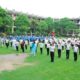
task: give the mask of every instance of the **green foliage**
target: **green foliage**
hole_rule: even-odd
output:
[[[72,29],[76,27],[76,24],[74,22],[67,18],[62,18],[60,21],[60,27],[70,30],[68,29]]]
[[[37,20],[37,18],[29,19],[27,15],[22,13],[18,13],[14,22],[12,18],[8,13],[9,12],[4,9],[0,7],[0,32],[3,32],[10,33],[11,31],[12,26],[16,26],[15,31],[14,35],[15,34],[22,34],[27,32],[31,32],[35,34],[35,33],[38,34],[43,34],[44,35],[45,34],[46,35],[51,32],[54,31],[55,31],[58,36],[60,35],[63,36],[61,35],[66,35],[67,32],[73,31],[74,28],[75,30],[76,26],[75,22],[72,21],[68,18],[64,18],[56,20],[54,18],[54,20],[50,17],[47,18],[43,20]],[[77,32],[79,32],[78,30]]]
[[[2,31],[6,32],[7,31],[7,27],[10,27],[10,29],[13,25],[13,20],[11,16],[9,15],[5,9],[2,9],[0,6],[0,27],[2,30]]]
[[[16,27],[21,27],[25,26],[25,28],[29,26],[29,20],[27,16],[28,15],[23,14],[20,14],[16,17],[15,24]]]
[[[67,57],[65,57],[66,55],[66,51],[64,50],[62,51],[62,55],[60,59],[58,57],[57,49],[55,53],[54,63],[51,63],[50,60],[50,56],[47,56],[46,50],[45,47],[43,53],[41,56],[40,51],[38,47],[36,56],[31,56],[30,53],[29,48],[29,46],[27,51],[26,49],[26,54],[30,55],[28,56],[25,61],[26,63],[30,63],[32,65],[23,65],[19,68],[15,69],[17,70],[8,71],[4,71],[0,73],[0,80],[80,80],[80,66],[79,68],[80,64],[80,55],[78,55],[78,61],[76,62],[74,62],[73,56],[73,52],[71,48],[70,55],[70,59],[68,60],[64,59]],[[7,49],[6,47],[4,48],[5,47],[1,48],[0,49],[0,55],[1,53],[6,54],[8,54],[17,53],[14,49],[10,48]],[[20,51],[19,53],[21,52],[21,48],[19,51]]]
[[[66,35],[66,34],[68,31],[73,29],[76,28],[76,24],[74,22],[67,18],[61,18],[63,19],[55,20],[54,22],[54,26],[55,30],[58,35]]]
[[[40,30],[47,30],[48,28],[48,26],[45,20],[43,20],[45,21],[41,20],[38,25]]]
[[[30,24],[30,22],[27,16],[28,15],[23,14],[19,14],[16,18],[14,25],[16,26],[16,33],[21,33],[22,34],[26,33],[27,30]],[[18,29],[18,30],[17,31],[17,29]]]
[[[38,28],[38,20],[34,19],[31,19],[30,22],[30,31],[33,33],[35,33]]]
[[[54,26],[53,25],[54,23],[52,18],[49,17],[45,20],[48,26],[48,30],[49,32],[53,31]]]

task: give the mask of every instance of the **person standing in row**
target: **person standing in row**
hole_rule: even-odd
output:
[[[70,51],[71,45],[69,40],[66,45],[66,59],[69,59]]]
[[[15,45],[16,47],[16,51],[19,51],[19,41],[16,41]]]
[[[74,47],[74,61],[78,61],[77,60],[78,48],[77,44],[75,44]]]
[[[34,42],[30,41],[29,43],[30,47],[30,52],[32,48],[32,43]]]
[[[63,39],[61,45],[62,43],[62,50],[64,50],[65,45],[65,41]]]
[[[62,46],[60,42],[58,42],[58,58],[62,58],[61,57]]]
[[[79,56],[80,54],[80,41],[79,43]]]
[[[42,40],[39,44],[40,46],[40,52],[42,55],[43,51],[44,44]]]
[[[25,40],[25,48],[27,51],[28,42],[29,41]]]
[[[31,54],[35,56],[36,54],[37,45],[36,45],[35,41],[33,41],[31,49]]]
[[[9,40],[7,38],[5,42],[7,49],[9,46]]]
[[[78,44],[79,52],[79,56],[80,54],[80,41]]]
[[[48,41],[46,48],[47,46],[47,55],[49,55],[49,53],[50,43]]]
[[[53,42],[50,47],[50,54],[51,62],[54,62],[54,58],[55,46]]]
[[[24,39],[21,43],[21,47],[23,54],[24,52],[24,46],[25,42]]]

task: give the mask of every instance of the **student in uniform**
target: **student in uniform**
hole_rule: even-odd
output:
[[[50,54],[51,62],[54,62],[54,58],[55,46],[53,42],[50,47]]]
[[[16,51],[19,51],[19,41],[16,41],[15,45],[16,47]]]
[[[39,45],[40,47],[40,53],[42,54],[43,53],[43,49],[44,45],[43,41],[40,41]]]
[[[75,44],[74,47],[74,61],[78,61],[77,60],[78,48],[77,44]]]
[[[79,56],[80,54],[80,41],[78,44],[79,52]]]
[[[30,52],[32,48],[32,43],[34,42],[30,41],[29,43],[30,47]]]
[[[50,43],[48,41],[47,46],[47,55],[49,55],[49,53]]]
[[[58,58],[62,58],[61,57],[62,46],[60,42],[58,42]]]
[[[28,42],[29,41],[25,40],[25,48],[27,51]]]
[[[36,54],[37,45],[36,45],[35,41],[33,41],[31,49],[31,54],[35,56]]]
[[[65,42],[66,41],[62,40],[62,50],[64,50]]]
[[[21,44],[21,48],[23,53],[24,53],[24,47],[25,41],[23,40]]]
[[[8,49],[9,45],[9,40],[7,38],[6,40],[5,44],[6,42],[6,46]]]
[[[66,59],[69,59],[70,50],[71,46],[70,42],[69,40],[66,44]]]

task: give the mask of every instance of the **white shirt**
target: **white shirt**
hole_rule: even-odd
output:
[[[50,52],[54,52],[55,48],[55,46],[50,46]]]
[[[66,50],[70,50],[71,45],[67,43],[66,48]]]
[[[48,42],[48,39],[45,39],[45,44],[49,43]]]
[[[76,46],[74,46],[74,52],[78,53],[76,52],[78,52],[78,47]]]
[[[47,48],[50,48],[50,44],[48,42],[47,44]]]
[[[44,43],[39,43],[41,49],[42,48],[44,47]]]
[[[62,46],[65,46],[65,42],[62,42]]]
[[[19,46],[19,42],[17,41],[16,40],[15,46]]]
[[[28,43],[30,44],[30,48],[31,47],[33,42]]]
[[[28,43],[27,39],[25,42],[26,46]]]
[[[58,44],[58,49],[62,49],[62,45],[60,44]]]

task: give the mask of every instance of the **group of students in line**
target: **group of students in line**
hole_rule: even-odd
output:
[[[54,62],[55,49],[57,48],[58,56],[58,58],[62,58],[61,57],[62,50],[66,49],[66,58],[68,61],[69,57],[71,48],[72,48],[74,56],[74,61],[77,61],[78,51],[80,55],[80,40],[74,40],[74,42],[71,41],[73,40],[61,40],[55,41],[53,38],[52,42],[48,41],[47,43],[45,42],[46,43],[45,46],[47,51],[47,55],[49,55],[50,52],[51,63],[52,62]],[[42,46],[40,46],[40,49],[42,55]],[[42,45],[43,43],[44,42],[39,43]]]
[[[39,46],[40,50],[40,52],[42,55],[44,50],[44,46],[45,46],[47,54],[48,55],[50,55],[51,62],[54,62],[55,52],[56,54],[55,50],[57,47],[58,57],[59,58],[61,58],[62,50],[66,49],[66,58],[68,61],[69,57],[71,48],[72,48],[74,57],[74,61],[77,61],[78,51],[80,55],[80,39],[64,39],[50,38],[51,39],[45,38],[45,40],[37,40],[37,39],[33,41],[31,41],[25,40],[25,41],[21,39],[22,40],[17,41],[16,39],[10,40],[7,39],[3,42],[5,43],[7,48],[9,47],[9,45],[15,49],[17,50],[15,51],[19,51],[19,45],[21,47],[23,54],[25,52],[25,48],[27,51],[27,47],[30,46],[30,51],[31,55],[35,55],[34,56],[36,55],[38,46]]]

